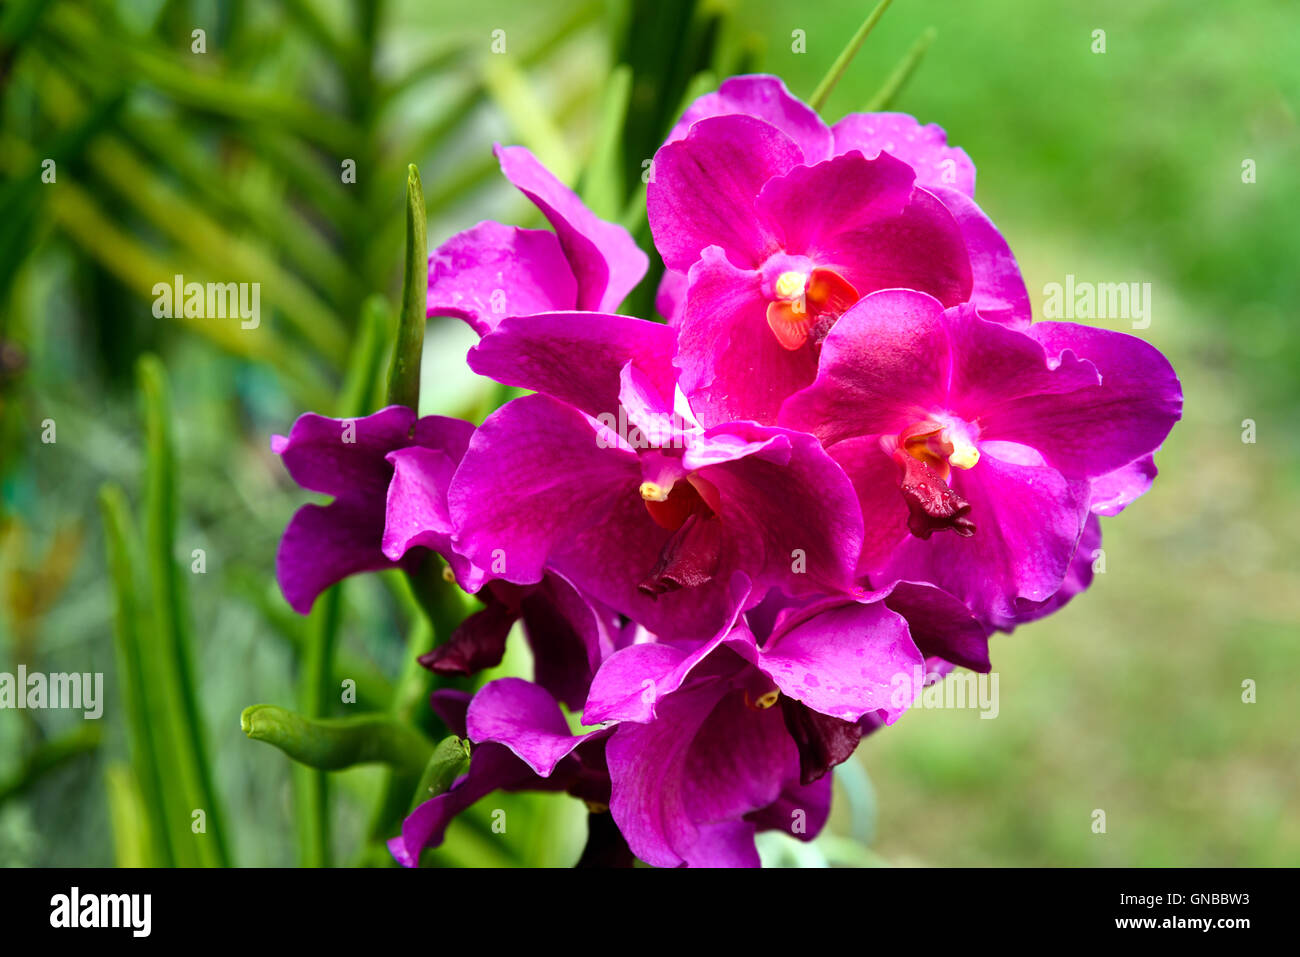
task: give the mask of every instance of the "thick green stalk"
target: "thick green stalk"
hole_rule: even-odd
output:
[[[426,215],[422,184],[418,170],[413,164],[408,167],[406,203],[406,235],[404,280],[398,330],[389,376],[387,394],[389,403],[405,405],[418,412],[420,385],[420,371],[427,307],[428,273],[428,256],[426,234]]]
[[[321,596],[313,613],[301,671],[300,707],[304,715],[310,718],[328,717],[332,695],[336,692],[333,683],[333,659],[337,644],[341,610],[342,585],[338,584]],[[301,862],[304,867],[329,867],[331,862],[330,788],[327,776],[323,771],[299,767],[295,771]]]
[[[381,763],[419,777],[434,751],[434,747],[429,740],[409,725],[386,714],[374,714],[343,718],[312,719],[276,706],[263,704],[247,707],[241,715],[241,728],[248,737],[277,747],[295,761],[320,770],[337,771],[364,764]]]
[[[161,866],[153,841],[154,815],[149,809],[132,768],[125,764],[114,762],[105,767],[104,778],[116,863],[118,867],[127,868]]]

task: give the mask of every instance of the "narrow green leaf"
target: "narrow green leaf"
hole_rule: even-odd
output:
[[[170,760],[160,761],[160,769],[175,772],[188,801],[187,816],[203,810],[205,831],[191,831],[191,842],[204,866],[225,866],[228,861],[220,810],[212,778],[193,675],[186,591],[175,557],[175,528],[178,509],[169,389],[161,362],[156,356],[146,355],[137,364],[146,430],[145,517],[146,558],[153,601],[154,649],[158,665],[155,675],[175,732]]]
[[[869,34],[893,0],[881,0],[866,19],[833,63],[808,100],[809,105],[816,111],[820,111],[832,91]]]
[[[45,19],[51,30],[86,62],[101,63],[108,76],[126,75],[155,88],[184,106],[211,112],[243,122],[286,129],[336,155],[344,156],[361,137],[355,125],[334,114],[323,112],[306,101],[259,89],[247,83],[189,67],[174,51],[128,34],[78,4],[53,4]]]
[[[152,299],[152,286],[161,278],[180,274],[197,274],[192,261],[162,260],[127,232],[92,199],[89,192],[70,180],[49,193],[48,207],[62,231],[86,253],[142,298]],[[250,336],[236,323],[211,322],[201,318],[187,317],[182,310],[174,320],[233,354],[273,366],[295,390],[295,397],[306,407],[318,407],[328,404],[325,396],[330,393],[319,370],[283,342],[271,328],[259,328],[257,336]],[[19,162],[25,162],[37,154],[29,144],[9,136],[4,142],[5,151]]]
[[[342,387],[338,415],[347,418],[362,416],[374,411],[376,402],[380,401],[378,388],[382,378],[382,365],[390,335],[390,307],[385,297],[375,294],[366,299],[362,306],[360,322]]]
[[[454,734],[443,739],[435,748],[421,776],[410,805],[412,811],[420,804],[449,790],[454,782],[467,768],[471,753],[470,743]]]
[[[584,174],[581,194],[585,203],[596,215],[608,220],[617,217],[625,203],[622,146],[622,129],[626,116],[631,89],[632,74],[630,67],[624,64],[615,68],[608,77],[596,139],[591,159]]]
[[[344,718],[312,719],[273,705],[255,705],[245,709],[241,716],[241,728],[249,738],[273,745],[294,760],[313,768],[333,771],[370,763],[381,763],[417,776],[422,772],[434,750],[429,740],[408,724],[385,714],[372,714]]]
[[[483,82],[488,93],[507,118],[521,143],[529,148],[547,168],[566,184],[571,184],[576,172],[574,159],[554,119],[526,75],[505,57],[488,57],[483,66]]]
[[[895,69],[882,87],[868,103],[865,112],[874,112],[887,109],[894,100],[918,66],[937,34],[935,27],[930,27],[921,35]]]
[[[159,759],[161,749],[159,740],[166,717],[156,703],[151,710],[145,662],[150,643],[140,632],[148,625],[137,594],[136,569],[140,566],[138,538],[125,495],[119,486],[106,484],[100,488],[99,500],[104,523],[108,562],[116,599],[115,635],[118,689],[121,698],[134,774],[134,784],[144,805],[146,820],[152,835],[150,842],[154,861],[160,866],[170,866],[173,862],[167,824],[168,814]]]
[[[388,382],[388,400],[390,404],[402,404],[418,412],[420,384],[420,368],[426,321],[428,281],[428,255],[426,233],[426,215],[422,184],[418,169],[413,164],[408,167],[407,187],[405,267],[400,318]]]

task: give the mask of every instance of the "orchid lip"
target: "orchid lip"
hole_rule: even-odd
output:
[[[980,454],[977,444],[978,426],[946,412],[928,416],[905,429],[896,436],[882,438],[882,446],[900,468],[900,489],[908,509],[908,530],[917,537],[927,540],[935,531],[952,530],[962,537],[969,537],[975,533],[976,525],[970,517],[971,505],[949,485],[952,469],[969,470],[979,462]]]
[[[768,305],[766,315],[768,325],[780,345],[788,351],[798,350],[810,341],[817,346],[840,315],[853,305],[859,298],[857,291],[846,279],[833,269],[819,266],[808,271],[788,270],[780,272],[772,286],[774,298]]]

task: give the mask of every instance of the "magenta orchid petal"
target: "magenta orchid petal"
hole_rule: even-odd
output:
[[[281,456],[284,466],[296,483],[308,490],[335,496],[384,496],[391,476],[391,468],[384,459],[389,451],[411,444],[410,434],[417,417],[412,410],[404,406],[390,406],[371,415],[350,419],[334,419],[312,413],[304,414],[295,421],[288,436],[273,436],[272,451]]]
[[[685,689],[662,700],[656,720],[648,724],[622,723],[607,744],[606,753],[611,779],[611,812],[636,856],[655,866],[758,866],[753,840],[756,825],[741,818],[772,804],[798,775],[799,757],[778,709],[756,710],[746,704],[743,690],[711,681],[697,689]]]
[[[731,263],[721,246],[710,246],[690,269],[689,290],[679,332],[676,365],[680,372],[680,384],[701,424],[710,425],[744,419],[773,424],[786,397],[812,383],[817,373],[817,355],[810,346],[794,352],[786,351],[770,332],[766,318],[768,300],[763,295],[763,278],[758,272],[742,270]]]
[[[804,159],[797,145],[780,130],[756,118],[740,115],[708,117],[694,124],[684,139],[663,145],[655,155],[647,196],[648,219],[657,248],[669,268],[686,272],[708,246],[721,244],[738,267],[756,268],[779,248],[776,238],[754,204],[765,182],[788,171]]]
[[[636,454],[624,447],[601,448],[597,438],[607,436],[613,444],[617,438],[571,407],[543,395],[531,395],[509,402],[487,419],[475,434],[448,491],[449,511],[458,530],[457,548],[471,560],[504,580],[524,584],[540,581],[549,555],[559,546],[572,545],[588,526],[605,523],[620,501],[630,498],[640,505],[635,492],[641,480]]]
[[[923,125],[914,117],[901,113],[850,113],[831,127],[836,156],[856,149],[869,159],[883,151],[904,162],[915,171],[917,184],[928,188],[935,186],[950,187],[968,196],[974,196],[976,171],[973,163],[964,149],[948,146],[946,132],[936,124]]]
[[[811,166],[799,166],[765,184],[756,203],[758,211],[772,224],[786,255],[806,255],[819,265],[833,268],[854,285],[860,296],[884,287],[904,286],[930,292],[949,305],[966,300],[972,280],[958,225],[945,208],[928,193],[913,190],[913,170],[886,154],[869,161],[856,152]]]
[[[1050,359],[1064,366],[1075,355],[1093,365],[1100,373],[1100,383],[1070,393],[1047,398],[1025,398],[1001,405],[987,416],[986,433],[1030,445],[1040,450],[1052,465],[1070,474],[1098,477],[1132,462],[1158,448],[1182,414],[1182,388],[1168,360],[1151,345],[1131,335],[1069,323],[1044,322],[1034,324],[1027,334],[1043,346]]]
[[[577,284],[556,234],[542,230],[529,230],[486,221],[445,241],[430,257],[427,316],[451,315],[462,319],[481,335],[489,333],[504,317],[573,308],[577,301]]]
[[[666,321],[669,326],[676,327],[681,321],[689,281],[687,273],[670,269],[666,269],[662,277],[656,294],[655,309]]]
[[[275,436],[271,444],[294,479],[305,488],[336,496],[330,506],[308,505],[299,510],[287,528],[277,555],[277,577],[287,601],[298,613],[307,614],[320,592],[351,574],[393,567],[399,558],[412,568],[425,558],[422,553],[405,557],[406,548],[391,552],[386,548],[386,499],[395,468],[388,458],[391,451],[418,446],[446,463],[441,470],[443,495],[451,470],[466,446],[474,427],[460,420],[433,417],[417,420],[412,410],[394,405],[372,415],[353,419],[331,419],[310,413],[297,419],[288,437]],[[445,526],[417,544],[436,549],[450,561],[463,583],[473,587],[477,580],[473,568],[452,549]]]
[[[308,615],[319,593],[352,574],[395,567],[379,547],[384,518],[382,499],[372,501],[341,500],[326,506],[310,504],[301,507],[290,521],[282,537],[276,556],[276,575],[286,601],[298,614]]]
[[[791,444],[789,458],[774,460],[766,451],[747,455],[732,462],[703,468],[698,473],[718,491],[724,521],[762,532],[753,536],[762,550],[761,563],[745,567],[759,593],[776,586],[791,596],[841,591],[850,588],[862,542],[862,522],[856,496],[846,475],[813,437],[797,432],[785,432],[783,437]]]
[[[897,675],[910,675],[923,664],[923,657],[910,636],[906,620],[880,602],[848,602],[827,607],[780,627],[759,653],[758,667],[774,681],[782,692],[823,714],[854,722],[868,712],[883,709],[893,718],[898,710],[891,707]]]
[[[655,716],[655,706],[661,697],[677,690],[691,669],[717,645],[716,641],[699,643],[693,651],[686,642],[649,642],[631,645],[616,652],[603,663],[593,679],[583,714],[583,722],[588,725],[608,721],[650,722]]]
[[[776,801],[766,807],[748,815],[747,820],[752,821],[760,831],[767,830],[781,831],[805,842],[812,841],[824,828],[829,818],[832,800],[833,780],[831,775],[825,774],[808,783],[792,783],[787,785]]]
[[[976,533],[968,538],[942,532],[927,539],[910,537],[901,544],[886,567],[871,577],[878,584],[900,580],[928,582],[959,598],[983,620],[1015,617],[1017,600],[1044,601],[1060,587],[1077,548],[1087,514],[1090,491],[1088,481],[1071,481],[1023,448],[1014,453],[996,443],[983,443],[978,466],[966,472],[953,472],[953,488],[970,503],[979,523]]]
[[[945,314],[944,322],[953,355],[948,390],[951,411],[979,423],[981,437],[1018,442],[1040,448],[1036,442],[1028,440],[1025,417],[1033,417],[1038,410],[1056,409],[1060,404],[1069,405],[1097,386],[1101,378],[1095,365],[1068,349],[1053,357],[1031,336],[979,317],[973,307],[965,306]]]
[[[614,312],[645,274],[649,260],[624,227],[600,219],[585,206],[573,191],[565,186],[524,147],[498,147],[496,152],[503,174],[537,206],[553,227],[577,282],[576,308],[587,311]]]
[[[781,130],[800,148],[804,163],[812,164],[830,157],[833,144],[831,132],[815,111],[792,95],[778,76],[757,74],[732,77],[724,81],[716,92],[706,93],[695,100],[686,110],[664,143],[672,143],[684,138],[695,123],[708,117],[732,114],[742,114],[758,118]]]
[[[604,657],[612,653],[616,644],[617,616],[612,611],[580,592],[560,575],[552,572],[545,576],[540,586],[528,589],[519,602],[523,626],[534,658],[534,681],[574,711],[580,711],[587,697],[592,678]]]
[[[635,362],[661,393],[672,396],[674,384],[671,362],[676,341],[671,329],[661,324],[626,316],[575,312],[557,312],[506,319],[468,352],[470,369],[504,384],[545,393],[594,416],[617,413],[621,371],[627,362]]]
[[[572,733],[557,702],[546,690],[534,683],[518,678],[503,678],[488,683],[474,695],[467,714],[467,730],[470,740],[475,743],[494,742],[504,745],[542,777],[548,777],[559,762],[585,741],[609,735],[609,729],[596,729],[580,736]]]
[[[588,725],[609,721],[628,721],[645,723],[654,719],[657,705],[664,697],[676,692],[723,644],[749,662],[757,658],[757,645],[746,627],[737,625],[737,613],[747,602],[750,585],[743,575],[737,574],[731,584],[736,611],[714,636],[706,641],[650,642],[634,644],[616,651],[602,663],[592,682],[583,714],[583,722]]]
[[[424,848],[439,846],[444,839],[446,828],[456,816],[490,793],[499,789],[516,790],[529,785],[538,786],[539,779],[528,767],[504,746],[488,744],[473,748],[469,771],[448,791],[420,804],[403,822],[400,835],[389,840],[387,846],[394,858],[403,866],[413,868],[419,866],[419,855]]]
[[[1147,455],[1115,470],[1093,479],[1091,510],[1096,515],[1114,516],[1120,513],[1126,507],[1149,490],[1158,472],[1153,455]]]
[[[878,438],[873,435],[848,439],[830,446],[829,453],[853,481],[864,523],[864,540],[858,566],[858,575],[865,575],[883,565],[899,545],[910,536],[907,524],[908,511],[898,487],[898,467],[888,454],[883,451]]]
[[[1043,618],[1058,611],[1072,599],[1083,592],[1092,584],[1095,574],[1094,566],[1101,544],[1102,536],[1099,518],[1096,514],[1088,515],[1080,542],[1060,587],[1053,595],[1042,601],[1037,602],[1021,599],[1017,601],[1015,615],[1011,617],[991,617],[990,626],[1010,633],[1018,626]]]
[[[919,651],[927,658],[937,657],[978,672],[988,672],[991,668],[988,644],[988,629],[976,619],[967,606],[955,597],[927,583],[900,581],[893,585],[883,600],[886,606],[906,620],[911,637]]]
[[[780,415],[781,425],[815,434],[827,445],[855,436],[893,432],[942,396],[950,375],[951,353],[942,304],[929,295],[908,290],[886,290],[867,296],[840,318],[823,343],[817,382],[786,400]]]

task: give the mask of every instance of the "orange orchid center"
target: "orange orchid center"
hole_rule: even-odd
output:
[[[655,524],[671,533],[663,545],[659,557],[649,575],[638,584],[638,589],[647,596],[654,597],[685,587],[696,587],[711,581],[719,566],[723,542],[721,522],[717,514],[717,493],[710,483],[700,478],[690,476],[667,485],[653,481],[642,482],[638,490],[648,512]]]
[[[978,463],[980,454],[972,435],[972,427],[963,421],[946,417],[941,421],[926,419],[900,432],[892,457],[900,469],[900,489],[908,509],[908,529],[916,536],[927,540],[934,531],[951,530],[964,538],[975,534],[976,526],[970,517],[971,505],[949,485],[953,468],[964,470],[972,468]]]
[[[856,289],[834,270],[818,267],[807,273],[792,270],[781,273],[774,283],[775,300],[768,304],[766,314],[769,327],[782,347],[792,352],[802,347],[811,339],[815,345],[820,342],[838,317],[860,299]]]
[[[899,447],[909,455],[931,467],[946,481],[950,478],[952,467],[964,470],[972,468],[979,462],[980,453],[964,423],[926,420],[905,430],[899,436]]]

